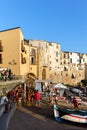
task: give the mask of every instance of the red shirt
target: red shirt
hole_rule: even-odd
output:
[[[35,98],[36,100],[40,100],[40,93],[38,92],[35,93]]]

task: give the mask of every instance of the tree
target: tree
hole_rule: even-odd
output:
[[[84,85],[82,86],[87,86],[87,79],[85,80],[81,80],[81,83]]]

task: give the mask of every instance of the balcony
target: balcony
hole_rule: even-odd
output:
[[[23,52],[25,52],[25,47],[23,45],[21,48],[22,53]]]
[[[35,56],[36,54],[36,52],[30,52],[30,56]]]
[[[0,52],[4,51],[3,50],[3,46],[0,46]]]
[[[84,68],[82,67],[78,67],[78,70],[84,70]]]
[[[3,63],[1,59],[0,60],[0,64],[2,64]]]
[[[21,60],[22,65],[23,64],[26,64],[26,58],[24,56]]]
[[[30,54],[31,56],[35,56],[37,53],[36,54],[36,49],[34,48],[30,48]]]
[[[48,67],[48,64],[47,63],[43,63],[43,67]]]

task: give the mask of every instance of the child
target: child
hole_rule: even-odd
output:
[[[39,94],[38,90],[36,90],[35,95],[36,107],[41,108],[40,105],[40,92]]]

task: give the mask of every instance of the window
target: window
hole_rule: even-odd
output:
[[[2,44],[2,40],[0,40],[0,47]]]
[[[66,64],[66,61],[64,59],[64,64]]]
[[[78,75],[81,77],[81,74]]]
[[[79,63],[81,63],[81,59],[80,58]]]
[[[72,63],[72,59],[70,59],[70,63]]]
[[[31,56],[30,59],[30,64],[35,65],[36,64],[36,60],[34,56]]]
[[[2,64],[2,54],[0,54],[0,64]]]
[[[43,80],[46,79],[46,69],[43,69],[42,74],[42,78]]]
[[[31,64],[34,64],[34,57],[31,57]]]
[[[2,40],[0,40],[0,51],[3,51]]]
[[[68,74],[65,75],[68,76]]]
[[[21,55],[21,63],[24,64],[26,63],[26,58],[22,56],[24,55],[22,53]]]
[[[31,55],[35,55],[35,51],[36,51],[33,47],[31,50]]]
[[[56,62],[58,62],[58,59],[56,59]]]
[[[58,45],[56,47],[58,50]]]
[[[49,42],[49,46],[52,46],[51,42],[50,44]]]
[[[25,48],[23,44],[24,42],[22,39],[21,44],[21,51],[24,52],[25,52]]]
[[[68,71],[68,69],[65,65],[64,67],[64,71]]]
[[[55,74],[56,76],[56,71]]]
[[[64,54],[64,58],[66,58],[66,54]]]
[[[56,52],[56,57],[58,57],[58,52]]]
[[[75,79],[75,74],[72,74],[71,78],[74,79]]]

